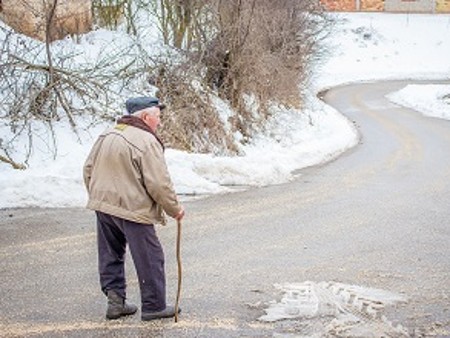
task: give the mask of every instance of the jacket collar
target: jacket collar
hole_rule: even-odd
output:
[[[154,136],[161,145],[164,151],[165,147],[162,141],[159,137],[143,120],[136,116],[129,115],[125,115],[120,118],[117,122],[119,124],[123,124],[135,127],[148,132]]]

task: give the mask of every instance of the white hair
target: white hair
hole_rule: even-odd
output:
[[[153,107],[149,107],[135,112],[132,114],[130,115],[135,116],[141,118],[144,113],[147,113],[152,115],[156,114],[158,107],[154,106]]]

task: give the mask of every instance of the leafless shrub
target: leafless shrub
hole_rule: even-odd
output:
[[[112,119],[121,111],[121,90],[133,91],[133,81],[140,79],[144,81],[146,73],[151,69],[154,62],[138,43],[133,46],[128,45],[83,66],[73,60],[78,56],[71,51],[54,53],[47,34],[47,42],[43,44],[16,34],[6,27],[0,26],[2,36],[0,62],[0,128],[5,131],[1,138],[0,147],[0,162],[7,163],[15,168],[25,168],[32,152],[33,142],[36,136],[35,128],[45,128],[52,141],[47,144],[48,150],[56,157],[57,147],[54,131],[54,123],[63,119],[71,126],[74,133],[78,134],[77,116],[93,115],[97,120]],[[18,148],[27,150],[20,161],[16,159],[15,154]],[[53,12],[51,8],[47,12],[47,32],[50,28]],[[53,0],[52,5],[56,5],[57,1]]]
[[[223,121],[220,120],[218,114],[210,100],[210,94],[207,89],[203,89],[192,80],[197,76],[192,68],[186,63],[182,63],[177,66],[159,63],[159,67],[152,77],[154,80],[153,84],[159,88],[158,96],[164,98],[164,102],[168,105],[168,109],[163,112],[163,124],[161,128],[161,134],[163,139],[169,146],[183,150],[199,152],[210,152],[226,154],[236,154],[238,150],[231,135],[225,130]]]
[[[299,106],[301,102],[299,85],[305,84],[309,75],[311,62],[318,56],[320,38],[331,24],[314,2],[291,0],[274,1],[270,0],[235,0],[225,1],[217,0],[218,33],[207,47],[202,60],[207,68],[206,80],[209,86],[217,89],[220,95],[227,100],[251,123],[252,116],[247,113],[242,94],[254,94],[259,99],[262,120],[264,120],[265,106],[271,100],[290,106]]]
[[[310,68],[315,59],[319,57],[321,52],[320,41],[330,31],[331,23],[317,2],[292,0],[217,0],[191,1],[163,0],[161,4],[160,21],[167,36],[173,36],[173,41],[168,38],[165,41],[179,48],[184,47],[190,57],[189,64],[196,66],[196,78],[203,78],[203,85],[217,92],[219,96],[228,101],[237,113],[230,122],[245,136],[251,136],[252,132],[267,119],[268,106],[271,101],[298,108],[301,104],[301,87],[306,84],[310,74]],[[244,95],[255,95],[259,105],[259,117],[245,104]],[[199,35],[195,45],[189,43],[190,35],[186,33],[199,26],[200,19],[207,23]],[[188,20],[184,20],[186,15],[194,13]]]
[[[76,116],[91,114],[100,119],[111,119],[122,107],[125,93],[139,93],[142,87],[133,91],[134,83],[138,82],[159,88],[159,97],[169,105],[161,131],[164,139],[173,147],[190,151],[225,153],[238,153],[238,148],[232,136],[234,131],[239,131],[247,140],[264,121],[268,112],[267,108],[272,101],[291,106],[301,106],[300,87],[307,82],[310,64],[320,55],[320,37],[325,35],[330,25],[326,17],[312,2],[292,0],[197,0],[182,1],[176,0],[95,0],[93,4],[110,6],[102,18],[114,25],[118,23],[122,14],[127,21],[126,30],[138,37],[135,21],[136,11],[143,9],[155,14],[166,42],[178,50],[179,56],[150,56],[144,39],[137,38],[133,46],[128,45],[86,66],[74,65],[75,54],[54,53],[49,43],[41,44],[18,38],[8,31],[4,32],[5,39],[1,42],[0,69],[0,123],[6,120],[13,136],[0,140],[0,161],[18,168],[25,166],[14,159],[14,150],[21,134],[27,136],[27,158],[31,154],[34,134],[32,126],[38,122],[46,125],[54,140],[49,146],[56,153],[53,126],[55,121],[66,119],[77,134]],[[230,103],[236,113],[227,122],[235,129],[228,130],[210,101],[212,91]],[[257,115],[245,102],[246,95],[256,98],[259,107]],[[50,9],[46,22],[49,29],[52,18]]]

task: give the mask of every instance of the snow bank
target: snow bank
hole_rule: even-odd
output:
[[[165,155],[178,193],[188,195],[198,195],[230,192],[229,186],[251,185],[256,186],[285,182],[293,178],[292,171],[330,160],[357,143],[357,133],[347,119],[317,99],[315,95],[320,90],[342,83],[380,79],[407,78],[449,78],[450,72],[450,15],[428,15],[369,13],[348,14],[335,14],[339,21],[335,34],[327,41],[333,53],[317,67],[309,88],[305,89],[307,101],[304,110],[298,111],[274,106],[272,116],[264,130],[247,145],[242,147],[243,157],[221,157],[208,154],[190,154],[169,149]],[[55,158],[48,152],[50,140],[43,136],[29,163],[30,170],[17,171],[4,164],[0,164],[0,208],[33,206],[44,207],[81,207],[85,205],[86,195],[82,182],[82,165],[97,135],[105,128],[106,123],[81,134],[80,141],[68,130],[64,123],[55,123],[55,135],[59,147]],[[111,46],[120,46],[124,35],[101,30],[83,36],[80,44],[74,45],[69,39],[60,42],[59,48],[76,51],[79,62],[95,58]],[[419,102],[424,91],[417,88],[399,94],[418,109],[423,107]],[[439,98],[447,89],[430,88],[429,99]],[[226,111],[226,103],[215,102],[225,117],[230,113]],[[425,104],[435,112],[436,104]],[[1,128],[0,137],[9,132]],[[443,116],[442,112],[436,114]]]

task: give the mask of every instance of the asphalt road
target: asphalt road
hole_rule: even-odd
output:
[[[98,287],[94,217],[92,212],[81,209],[12,209],[0,211],[0,336],[94,337],[292,337],[311,334],[313,320],[298,320],[267,323],[258,321],[267,303],[281,298],[273,284],[312,281],[331,281],[383,289],[404,295],[409,300],[386,309],[385,315],[393,324],[402,324],[411,336],[450,336],[450,122],[426,117],[388,102],[383,95],[402,87],[401,81],[338,87],[324,94],[324,99],[354,122],[361,134],[361,143],[331,163],[303,170],[294,182],[186,202],[187,215],[183,225],[183,258],[184,274],[180,321],[176,325],[171,319],[142,323],[139,315],[115,321],[104,321],[105,300]],[[176,227],[174,222],[157,230],[165,249],[169,300],[175,299],[176,285],[175,239]],[[138,304],[139,294],[134,269],[128,256],[128,299]]]

